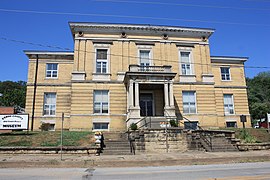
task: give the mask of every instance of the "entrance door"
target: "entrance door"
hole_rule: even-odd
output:
[[[143,116],[153,116],[153,95],[150,93],[142,93],[144,94],[140,94],[140,115]]]

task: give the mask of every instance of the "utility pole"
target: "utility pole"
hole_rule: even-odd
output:
[[[36,66],[35,73],[34,86],[33,101],[32,107],[32,111],[31,126],[31,131],[33,131],[34,121],[35,107],[36,95],[37,83],[38,67],[38,62],[39,62],[38,58],[39,58],[37,54],[36,56]]]
[[[61,126],[61,143],[60,141],[61,145],[61,152],[60,150],[61,154],[60,152],[61,156],[61,162],[63,160],[62,156],[63,146],[63,128],[64,116],[64,112],[62,112]]]

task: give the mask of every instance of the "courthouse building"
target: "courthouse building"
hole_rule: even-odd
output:
[[[94,130],[125,131],[131,123],[139,121],[145,117],[151,117],[152,121],[163,119],[169,119],[174,118],[180,121],[179,126],[188,123],[194,127],[198,125],[204,128],[233,127],[241,127],[240,115],[246,115],[249,126],[250,124],[244,66],[247,57],[214,56],[210,55],[209,37],[214,33],[213,29],[166,26],[123,24],[85,23],[77,22],[69,23],[74,42],[74,51],[70,52],[62,51],[24,51],[29,59],[29,64],[27,89],[26,111],[30,116],[30,124],[34,124],[32,129],[37,130],[44,124],[50,124],[50,130],[56,130],[61,128],[61,117],[64,112],[64,128],[71,130]],[[218,45],[222,48],[222,44]]]

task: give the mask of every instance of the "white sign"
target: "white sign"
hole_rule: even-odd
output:
[[[5,115],[0,115],[0,129],[5,130],[9,130],[24,129],[28,129],[28,118],[29,118],[28,114],[9,114]]]

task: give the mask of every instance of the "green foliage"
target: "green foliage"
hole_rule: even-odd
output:
[[[0,92],[2,95],[0,98],[0,106],[9,106],[15,107],[17,106],[25,108],[26,90],[26,82],[22,81],[15,82],[9,81],[5,81],[1,82],[0,80]]]
[[[133,123],[130,125],[130,129],[133,130],[137,130],[138,129],[137,124]]]
[[[259,119],[264,118],[267,113],[269,113],[270,109],[270,71],[268,72],[264,72],[260,73],[256,76],[253,78],[248,78],[246,79],[248,88],[248,92],[249,108],[252,119]]]
[[[174,120],[170,120],[170,123],[171,127],[178,127],[178,125],[176,121]]]
[[[241,139],[246,143],[256,143],[257,141],[256,137],[252,136],[246,129],[242,129],[240,132],[239,137],[240,135],[240,139]]]

